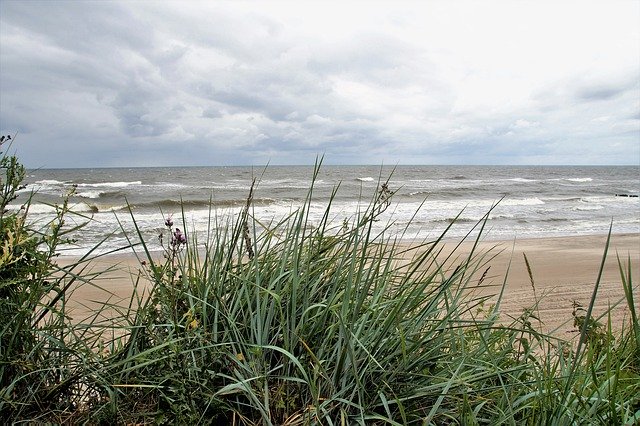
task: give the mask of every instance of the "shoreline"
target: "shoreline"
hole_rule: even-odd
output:
[[[573,328],[572,310],[575,301],[586,308],[589,303],[602,261],[607,234],[560,237],[528,238],[509,240],[481,240],[475,253],[486,253],[483,265],[471,279],[480,281],[480,276],[489,268],[481,285],[472,289],[474,294],[485,296],[498,294],[506,277],[506,285],[500,307],[501,317],[504,322],[510,322],[510,317],[519,317],[525,308],[531,307],[540,299],[536,315],[540,315],[543,331],[569,338]],[[68,304],[72,311],[71,315],[76,321],[93,314],[100,303],[110,297],[112,303],[122,304],[128,301],[133,289],[133,284],[142,267],[133,253],[118,253],[98,258],[90,262],[89,271],[96,272],[109,268],[113,270],[95,278],[90,286],[85,284],[76,288]],[[640,233],[612,234],[593,314],[596,318],[624,297],[617,257],[625,264],[630,258],[633,278],[640,276]],[[629,315],[625,300],[620,305],[612,309],[611,317],[614,330],[619,330]],[[471,240],[462,242],[456,251],[456,255],[446,263],[449,268],[455,267],[455,258],[468,254],[475,243]],[[444,256],[455,248],[461,240],[449,239],[441,241]],[[75,256],[58,256],[58,262],[62,265],[72,264],[80,258]],[[420,243],[399,241],[399,246],[408,249],[407,256],[415,252],[411,249]],[[532,286],[524,258],[525,253],[534,278],[535,292]],[[640,299],[639,285],[634,284],[634,295],[637,304]],[[485,303],[486,307],[495,302],[494,296]],[[146,288],[146,281],[143,277],[141,290]],[[600,322],[606,325],[606,316]]]

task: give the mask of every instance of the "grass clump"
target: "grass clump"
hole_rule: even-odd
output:
[[[621,279],[633,320],[619,333],[593,319],[591,309],[575,310],[576,326],[580,328],[579,346],[539,332],[535,306],[508,324],[499,319],[499,302],[486,308],[487,297],[475,295],[473,289],[485,276],[492,255],[474,250],[462,257],[443,252],[443,235],[413,251],[374,226],[390,203],[389,183],[383,181],[366,208],[352,218],[335,226],[330,201],[320,223],[310,223],[308,212],[313,196],[313,184],[305,204],[281,221],[268,224],[257,223],[250,212],[253,186],[242,214],[225,219],[212,213],[210,230],[204,238],[188,232],[188,224],[166,217],[163,257],[149,251],[140,230],[129,238],[138,251],[144,272],[128,306],[103,305],[118,313],[110,325],[90,321],[74,326],[64,317],[64,296],[55,300],[65,286],[59,281],[55,289],[44,285],[54,278],[52,251],[43,251],[33,239],[29,250],[40,257],[43,274],[34,276],[36,263],[4,268],[24,282],[20,291],[37,300],[30,305],[20,304],[18,293],[3,297],[3,309],[24,309],[29,321],[20,322],[28,346],[8,345],[14,324],[2,328],[2,415],[11,421],[64,418],[91,423],[173,423],[286,424],[632,424],[640,418],[638,326],[630,268],[620,263]],[[27,355],[38,358],[30,361],[39,368],[26,369],[19,359]],[[91,283],[91,278],[64,270],[65,275]],[[42,384],[35,390],[28,390],[27,379]],[[142,280],[149,280],[149,293],[143,294]],[[24,228],[25,235],[50,236]],[[36,314],[41,306],[49,306],[47,315]],[[34,317],[47,322],[45,327],[33,322]],[[2,277],[2,289],[13,279]]]
[[[0,419],[4,424],[18,421],[60,423],[72,418],[99,393],[95,388],[101,385],[98,379],[102,361],[95,355],[100,333],[83,323],[72,323],[67,311],[67,302],[77,285],[97,285],[93,282],[107,271],[91,272],[86,268],[96,257],[92,250],[74,262],[61,266],[56,261],[61,244],[74,242],[68,237],[90,219],[80,216],[80,225],[67,225],[66,217],[77,214],[70,211],[68,200],[71,194],[66,194],[59,205],[53,205],[56,214],[45,223],[33,223],[28,220],[32,199],[28,196],[17,211],[8,204],[18,199],[26,171],[16,157],[7,153],[12,137],[0,136],[0,235]],[[93,315],[91,325],[96,326],[101,312],[100,307]]]

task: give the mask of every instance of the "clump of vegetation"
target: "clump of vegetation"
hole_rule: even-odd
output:
[[[499,321],[499,304],[485,307],[486,297],[476,296],[472,289],[486,274],[492,254],[474,251],[463,257],[443,253],[441,241],[447,233],[411,252],[384,231],[376,233],[373,226],[393,195],[384,181],[367,208],[350,220],[334,225],[329,201],[322,222],[311,224],[307,213],[313,197],[313,184],[303,207],[277,223],[263,224],[252,219],[250,194],[242,214],[227,220],[225,227],[213,226],[203,242],[188,232],[187,222],[166,218],[163,258],[149,251],[140,231],[129,238],[139,254],[142,268],[131,302],[124,308],[105,302],[103,307],[119,314],[108,324],[90,319],[77,325],[67,320],[64,307],[70,282],[79,280],[91,286],[92,278],[79,269],[89,256],[63,270],[54,263],[55,247],[65,235],[64,216],[70,213],[63,202],[53,223],[37,229],[28,226],[28,199],[22,211],[2,215],[3,261],[0,267],[2,323],[0,414],[8,421],[38,421],[139,424],[143,423],[313,424],[633,424],[640,419],[640,329],[635,311],[631,267],[619,266],[631,318],[630,325],[617,332],[594,321],[590,307],[574,311],[580,333],[577,347],[535,328],[534,306],[509,324]],[[16,160],[6,155],[2,159],[6,200],[14,195],[22,180]],[[143,280],[150,282],[150,293],[143,294]]]
[[[57,422],[74,414],[93,391],[96,381],[88,379],[99,370],[99,361],[94,354],[97,340],[95,332],[81,324],[72,324],[66,310],[66,303],[76,284],[93,285],[93,281],[103,272],[88,272],[86,267],[95,257],[91,252],[64,267],[57,264],[56,259],[59,245],[72,242],[69,236],[83,225],[67,226],[65,218],[74,213],[70,212],[68,201],[71,194],[66,194],[59,205],[54,205],[55,214],[47,223],[30,223],[28,218],[32,200],[30,196],[24,199],[19,209],[10,208],[10,203],[19,199],[19,191],[25,188],[22,183],[25,176],[25,170],[16,157],[7,153],[13,138],[9,135],[0,137],[0,236],[0,419],[11,422],[20,420]],[[81,221],[90,219],[80,217]]]

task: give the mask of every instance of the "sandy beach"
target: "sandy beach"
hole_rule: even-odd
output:
[[[502,316],[508,321],[509,316],[519,316],[525,308],[533,306],[537,297],[541,298],[539,313],[545,331],[568,337],[573,333],[572,311],[574,301],[586,307],[589,303],[601,264],[607,235],[591,235],[587,236],[529,239],[510,241],[486,241],[479,244],[479,251],[489,251],[488,262],[476,275],[480,275],[490,266],[489,270],[478,293],[489,295],[498,293],[508,271],[507,282],[501,307]],[[71,317],[78,322],[91,315],[100,302],[108,299],[113,303],[127,305],[142,268],[134,255],[113,255],[94,261],[89,269],[95,273],[110,268],[109,272],[100,275],[91,281],[91,285],[81,285],[75,291],[68,305]],[[618,303],[625,295],[621,284],[617,256],[626,264],[627,258],[631,260],[634,283],[640,275],[640,233],[612,235],[594,311],[595,316],[602,314],[611,305]],[[613,311],[612,320],[616,329],[627,319],[626,301],[622,301]],[[528,273],[523,254],[527,255],[535,282],[535,296]],[[472,242],[464,242],[457,252],[461,257],[472,249]],[[456,241],[445,242],[445,251],[452,249],[457,245]],[[59,260],[63,264],[73,263],[74,258],[63,257]],[[637,305],[640,298],[637,283],[634,290]],[[140,289],[145,289],[146,282],[142,276]]]
[[[496,294],[504,281],[507,272],[505,292],[501,305],[501,312],[505,318],[519,316],[524,309],[535,305],[536,295],[540,300],[537,313],[542,321],[544,331],[558,335],[574,332],[572,313],[574,300],[586,308],[589,304],[602,262],[607,235],[591,235],[586,236],[547,238],[483,243],[480,249],[485,250],[494,247],[491,252],[500,252],[487,264],[490,268],[484,283],[495,286],[484,287],[481,291],[485,294]],[[640,287],[637,281],[640,271],[640,234],[635,234],[612,235],[594,308],[594,317],[605,313],[608,307],[620,303],[612,312],[612,321],[617,329],[629,317],[624,296],[617,256],[627,268],[630,258],[636,305],[640,310]],[[531,282],[523,254],[528,258],[535,284],[535,295]],[[469,250],[470,244],[466,242],[462,251]],[[606,317],[600,321],[606,325]]]

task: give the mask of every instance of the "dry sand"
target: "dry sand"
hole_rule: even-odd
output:
[[[479,249],[483,251],[490,250],[495,255],[487,265],[491,267],[483,283],[482,293],[491,294],[498,293],[508,267],[508,277],[501,308],[504,317],[521,315],[523,309],[534,304],[535,298],[525,263],[523,253],[527,256],[534,276],[536,295],[540,299],[539,312],[545,331],[551,331],[564,337],[571,337],[573,326],[571,314],[574,300],[586,307],[589,303],[602,261],[607,235],[592,235],[587,236],[529,239],[510,241],[489,241],[481,243]],[[109,298],[112,302],[123,304],[128,300],[141,267],[133,255],[107,256],[94,263],[91,268],[94,272],[110,267],[111,271],[92,280],[92,285],[83,285],[76,290],[69,305],[73,319],[80,321],[92,313],[98,303]],[[612,235],[594,311],[596,316],[605,312],[608,306],[618,303],[624,296],[616,254],[626,263],[631,258],[633,280],[637,283],[640,276],[640,234]],[[613,312],[613,320],[617,328],[629,316],[624,300]],[[459,249],[459,255],[467,254],[473,245],[466,241]],[[639,286],[635,284],[634,291],[636,306],[640,301]],[[445,249],[452,249],[457,242],[445,242]],[[69,258],[63,258],[59,261],[67,264],[74,261]]]
[[[500,311],[505,319],[521,315],[524,309],[534,306],[537,297],[540,301],[536,312],[542,321],[544,331],[565,337],[574,331],[572,314],[574,300],[585,308],[589,305],[602,262],[607,238],[606,234],[585,236],[482,242],[480,249],[497,255],[486,264],[491,268],[482,284],[488,284],[479,291],[485,294],[498,294],[508,269],[505,289]],[[636,309],[640,310],[640,298],[638,280],[640,273],[640,234],[612,235],[594,308],[593,315],[597,317],[607,311],[608,307],[620,303],[612,311],[612,319],[617,329],[628,317],[628,311],[624,295],[618,263],[618,255],[625,266],[631,261]],[[523,254],[528,258],[535,285],[535,294]],[[461,252],[469,252],[472,244],[464,242]],[[606,324],[606,317],[600,321]],[[481,269],[477,275],[485,271]]]

